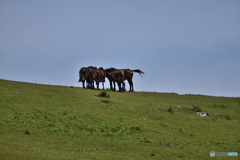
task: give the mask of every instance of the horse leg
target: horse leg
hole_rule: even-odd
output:
[[[121,84],[122,83],[118,82],[119,91],[120,93],[122,89],[121,88]]]
[[[90,87],[90,85],[88,81],[86,81],[86,86],[87,84],[86,88],[89,89]]]
[[[92,85],[91,80],[88,79],[87,82],[87,87],[88,89],[92,89]]]
[[[133,81],[132,84],[132,93],[134,91],[133,86]]]
[[[87,88],[90,89],[92,88],[91,82],[89,80],[87,83]]]
[[[115,81],[114,83],[113,81],[114,87],[113,91],[116,91]]]
[[[91,80],[90,85],[91,83],[91,89],[95,89],[94,84],[94,80]]]
[[[104,91],[104,82],[102,82],[103,89]]]
[[[85,88],[85,80],[82,80],[83,88]]]
[[[125,89],[125,82],[123,82],[123,89],[122,89],[124,93]]]
[[[97,81],[96,80],[97,90],[99,90],[99,82]]]
[[[110,89],[113,90],[112,83],[113,82],[109,80],[110,84]]]
[[[87,82],[88,86],[87,88],[89,89],[93,89],[92,88],[91,82]]]
[[[128,82],[130,87],[129,92],[132,92],[133,88],[133,83],[131,79],[128,79]]]

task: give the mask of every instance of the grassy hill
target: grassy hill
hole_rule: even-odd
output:
[[[240,98],[215,97],[199,95],[180,95],[173,93],[149,93],[145,92],[123,93],[107,91],[109,98],[97,96],[103,91],[92,90],[73,87],[55,86],[43,85],[19,82],[0,80],[0,159],[24,159],[28,160],[49,159],[70,159],[109,160],[132,159],[136,160],[157,159],[210,159],[209,151],[222,152],[238,152],[240,155]],[[202,111],[208,113],[207,117],[196,116],[195,111]],[[214,159],[225,159],[228,157],[214,157]],[[230,158],[236,160],[239,156]],[[198,108],[193,109],[197,104]]]

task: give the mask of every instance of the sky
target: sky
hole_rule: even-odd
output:
[[[0,0],[0,79],[28,82],[41,84],[45,84],[82,87],[82,84],[78,83],[79,75],[78,73],[81,67],[93,66],[107,68],[109,67],[139,69],[146,73],[143,77],[134,72],[133,82],[135,91],[164,92],[172,92],[180,94],[196,94],[231,97],[240,97],[240,0],[213,0],[209,1],[197,0],[124,0],[119,1],[107,0],[21,0]],[[108,79],[104,86],[109,87]],[[130,88],[126,80],[126,89]]]

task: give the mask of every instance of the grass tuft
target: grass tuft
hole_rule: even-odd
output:
[[[26,131],[25,129],[24,134],[28,135],[32,135],[31,134],[27,129]]]
[[[107,90],[105,90],[101,92],[100,93],[98,96],[99,97],[110,98],[110,96],[111,95],[107,94]]]
[[[151,152],[153,153],[150,153],[150,156],[155,156],[155,153]]]
[[[227,114],[226,113],[225,117],[227,120],[231,120],[230,116]]]
[[[172,107],[171,106],[166,110],[172,114],[174,113],[174,111]]]

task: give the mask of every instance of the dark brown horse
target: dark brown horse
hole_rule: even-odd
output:
[[[116,90],[115,85],[115,83],[113,79],[113,71],[117,70],[114,68],[108,68],[104,70],[104,72],[109,81],[110,85],[110,89],[114,91]],[[111,85],[114,84],[114,87]]]
[[[99,91],[99,82],[102,82],[103,88],[104,89],[105,75],[105,74],[102,67],[98,68],[100,69],[95,68],[93,72],[93,80],[97,81],[96,82],[97,88]]]
[[[123,91],[122,92],[126,91],[125,90],[125,87],[124,76],[123,72],[119,70],[113,70],[115,71],[107,72],[105,70],[105,74],[108,79],[109,79],[110,83],[110,87],[112,87],[111,85],[113,81],[114,85],[114,90],[113,88],[111,89],[115,91],[116,90],[115,86],[115,82],[117,83],[119,88],[119,92]]]
[[[90,66],[88,67],[87,67],[85,76],[86,78],[87,84],[88,82],[87,88],[91,89],[95,89],[94,84],[94,78],[96,75],[95,76],[96,72],[95,74],[95,69],[98,69],[96,67]]]
[[[83,84],[83,88],[85,88],[85,81],[87,81],[87,88],[95,89],[94,88],[93,73],[93,72],[96,67],[88,66],[90,67],[85,68],[87,67],[82,67],[79,72],[79,81],[77,82],[82,82]]]
[[[99,82],[102,82],[103,86],[103,88],[104,90],[105,75],[102,67],[99,68],[99,69],[95,67],[91,66],[90,66],[86,68],[85,67],[81,68],[81,70],[79,72],[79,82],[82,81],[83,83],[83,88],[85,88],[84,83],[85,79],[87,82],[87,88],[94,89],[95,89],[94,85],[94,81],[96,82],[97,88],[98,90],[99,88]]]
[[[141,74],[143,74],[145,73],[138,69],[133,70],[129,69],[119,69],[113,68],[109,68],[104,70],[106,71],[104,72],[111,73],[117,70],[121,72],[123,76],[123,79],[128,81],[128,82],[130,86],[130,88],[129,92],[133,92],[134,91],[133,86],[133,82],[132,80],[133,76],[133,72],[136,72],[140,74],[142,76]],[[114,85],[114,89],[112,86],[112,82],[114,82],[112,78],[113,77],[108,77],[107,75],[108,80],[109,78],[110,84],[110,88],[113,90],[115,90],[115,82]]]
[[[142,78],[144,77],[140,74],[144,74],[145,73],[138,69],[133,70],[127,69],[121,69],[124,70],[125,78],[125,80],[126,78],[130,86],[130,88],[129,92],[133,92],[134,91],[133,86],[133,81],[132,80],[133,76],[133,72],[139,73]]]
[[[86,71],[87,68],[86,67],[82,67],[79,72],[79,81],[77,82],[82,82],[83,86],[84,89],[85,87],[86,73]]]

